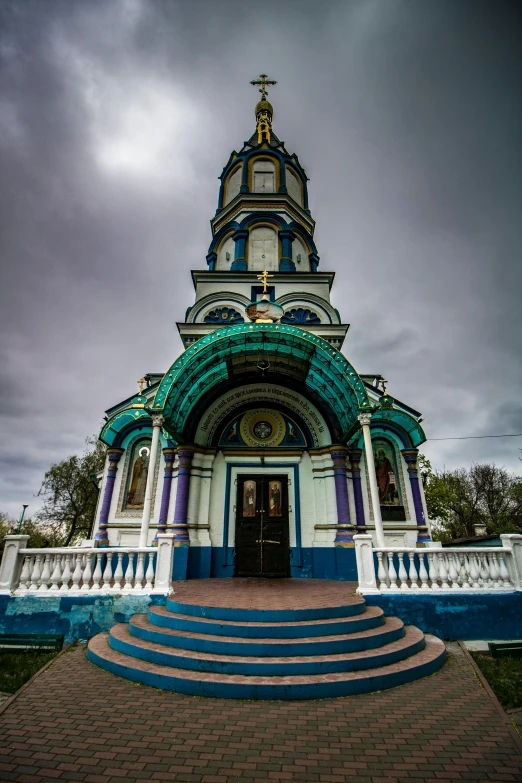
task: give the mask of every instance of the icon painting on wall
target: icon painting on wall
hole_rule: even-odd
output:
[[[243,495],[243,517],[255,517],[256,492],[256,483],[252,480],[248,480],[244,482]]]
[[[401,505],[399,493],[397,474],[395,463],[395,455],[388,442],[380,440],[373,443],[376,475],[379,492],[380,504],[384,506],[397,505]]]

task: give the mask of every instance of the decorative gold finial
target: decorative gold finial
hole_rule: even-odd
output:
[[[263,284],[263,294],[266,295],[267,293],[267,278],[271,278],[275,275],[270,275],[265,269],[264,271],[261,275],[257,275],[257,279],[261,281]]]
[[[388,383],[387,379],[383,378],[382,377],[380,382],[384,396],[386,396],[387,392],[386,391]]]
[[[278,83],[274,80],[269,80],[266,74],[261,74],[259,79],[251,81],[253,86],[261,85],[260,90],[262,96],[261,100],[257,103],[255,111],[256,116],[257,128],[258,144],[261,145],[263,141],[270,142],[271,125],[273,114],[273,107],[267,99],[267,86],[271,86]]]
[[[262,101],[267,101],[267,92],[266,87],[276,85],[278,81],[268,79],[267,74],[261,74],[258,80],[254,80],[249,83],[254,86],[261,85],[259,91],[262,95]]]
[[[146,380],[143,376],[142,378],[137,381],[137,382],[139,386],[139,394],[142,395],[143,388],[146,384]]]

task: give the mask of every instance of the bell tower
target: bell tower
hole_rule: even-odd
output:
[[[330,302],[330,292],[335,273],[319,271],[319,255],[314,240],[315,223],[308,204],[308,177],[296,154],[289,152],[273,130],[274,109],[267,97],[267,89],[277,84],[264,73],[250,84],[260,87],[261,99],[255,107],[256,130],[238,152],[233,151],[221,174],[217,210],[211,221],[212,238],[206,258],[208,271],[193,270],[192,275],[196,290],[196,302],[187,312],[185,322],[177,325],[186,348],[208,332],[227,324],[241,323],[247,320],[246,308],[263,296],[263,287],[259,285],[258,276],[265,271],[272,276],[265,296],[284,310],[281,322],[311,330],[339,350],[348,329]]]

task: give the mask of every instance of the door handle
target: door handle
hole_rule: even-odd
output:
[[[275,544],[279,545],[281,542],[272,540],[256,540],[256,543],[260,544],[267,543]]]

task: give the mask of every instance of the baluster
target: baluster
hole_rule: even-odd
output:
[[[51,581],[52,585],[50,589],[52,591],[58,591],[62,578],[62,555],[56,554],[54,560],[54,568],[52,572]]]
[[[118,552],[117,557],[117,563],[116,568],[114,574],[114,581],[112,589],[115,593],[116,592],[120,591],[122,586],[123,570],[122,562],[124,554],[123,552]]]
[[[49,590],[48,583],[50,579],[51,573],[51,554],[46,554],[45,557],[43,567],[40,578],[40,582],[39,591],[45,592]]]
[[[398,589],[397,578],[397,574],[394,563],[394,552],[388,552],[388,572],[390,588],[391,590]]]
[[[497,553],[492,553],[489,555],[490,569],[490,577],[491,575],[493,589],[497,589],[501,588],[500,575],[500,570]]]
[[[448,570],[447,565],[446,558],[444,554],[438,555],[439,565],[439,574],[441,581],[441,590],[449,590],[450,588],[448,581]]]
[[[452,589],[458,589],[460,586],[458,581],[459,575],[459,571],[457,565],[457,561],[455,553],[449,553],[447,557],[448,557],[448,574],[449,580],[451,584]]]
[[[103,555],[103,552],[97,552],[96,555],[96,563],[92,579],[93,583],[92,590],[100,590],[100,583],[102,576],[102,572],[101,563]]]
[[[415,563],[415,552],[409,552],[409,577],[411,585],[411,590],[418,590],[419,588],[418,581],[419,577]]]
[[[421,581],[421,590],[429,590],[428,580],[429,576],[426,568],[425,561],[425,557],[426,553],[420,550],[418,554],[419,560],[419,577]]]
[[[26,592],[30,584],[30,577],[32,569],[32,560],[31,556],[25,556],[24,558],[22,570],[19,584],[17,590],[19,592]]]
[[[490,587],[491,581],[487,554],[479,555],[480,571],[480,575],[483,589],[487,589]]]
[[[72,557],[74,557],[75,566],[72,577],[72,590],[80,590],[79,585],[83,571],[82,564],[82,554],[78,553]]]
[[[463,555],[459,557],[460,568],[459,573],[459,583],[463,589],[471,589],[471,584],[469,580],[470,569],[470,565],[468,556],[464,552]]]
[[[139,552],[137,555],[137,562],[135,578],[134,587],[134,591],[142,591],[143,587],[142,583],[144,578],[144,566],[145,552]]]
[[[82,577],[82,591],[87,591],[91,589],[90,584],[92,577],[92,555],[90,554],[85,556],[85,566],[83,570]]]
[[[30,579],[30,590],[37,590],[40,578],[41,571],[41,567],[42,555],[38,553],[35,558]]]
[[[512,588],[512,585],[508,568],[506,564],[504,555],[500,551],[498,555],[499,561],[499,567],[501,584],[501,588]]]
[[[123,589],[126,591],[131,591],[133,586],[134,568],[134,552],[128,552],[128,565],[125,574],[125,584]]]
[[[480,574],[477,565],[477,557],[474,553],[470,553],[469,558],[469,576],[472,589],[476,589],[480,587],[479,578]]]
[[[439,590],[440,588],[438,582],[439,575],[438,570],[438,560],[437,555],[432,551],[427,552],[428,565],[429,577],[431,581],[431,590]]]
[[[62,592],[69,591],[69,583],[71,579],[71,554],[66,554],[64,557],[64,564],[62,576],[61,580],[62,582],[60,590]]]
[[[383,560],[384,556],[385,556],[383,552],[377,552],[378,566],[377,573],[377,577],[379,581],[379,589],[382,591],[386,591],[389,589],[387,572]]]
[[[146,581],[145,590],[148,591],[153,588],[155,574],[154,569],[154,553],[148,552],[148,562],[145,577]]]
[[[400,589],[403,591],[407,591],[410,589],[408,585],[408,575],[406,569],[404,565],[404,555],[403,551],[398,553],[399,565],[398,576],[400,584]]]
[[[112,562],[113,552],[106,552],[106,562],[105,567],[103,573],[103,587],[106,589],[110,589],[111,585],[112,575]]]

